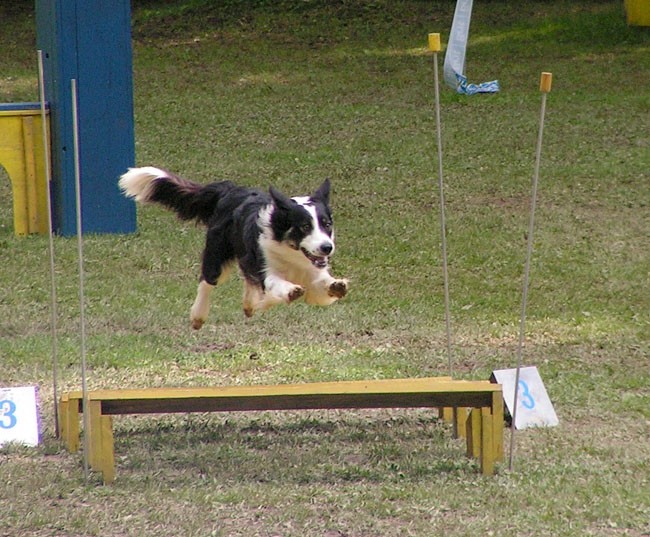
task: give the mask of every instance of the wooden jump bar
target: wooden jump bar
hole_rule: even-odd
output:
[[[480,459],[482,473],[488,475],[494,472],[494,462],[503,460],[503,401],[501,385],[483,381],[452,380],[449,376],[428,378],[309,383],[302,384],[237,386],[199,388],[156,388],[89,391],[88,396],[90,413],[89,428],[89,461],[92,468],[101,472],[105,483],[111,483],[115,477],[112,423],[112,415],[190,412],[379,408],[423,408],[456,409],[457,423],[462,434],[467,432],[467,454]],[[71,453],[79,449],[79,415],[83,410],[82,391],[74,391],[62,395],[59,407],[62,437]],[[470,415],[468,420],[468,409],[476,409]]]

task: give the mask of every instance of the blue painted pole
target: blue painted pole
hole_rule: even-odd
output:
[[[68,236],[76,234],[75,179],[70,79],[78,80],[79,156],[84,233],[128,233],[136,231],[136,216],[134,204],[122,196],[117,186],[118,176],[135,163],[130,0],[36,0],[37,46],[43,53],[46,97],[50,106],[53,224],[57,233]]]

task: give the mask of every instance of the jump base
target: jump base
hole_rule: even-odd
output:
[[[503,461],[504,404],[501,385],[483,381],[453,380],[449,377],[425,378],[312,383],[279,385],[237,386],[202,388],[157,388],[89,391],[88,396],[89,416],[89,464],[92,469],[101,473],[104,484],[110,484],[115,479],[115,461],[112,424],[112,416],[131,414],[286,410],[325,409],[404,408],[437,408],[441,418],[454,422],[454,430],[466,438],[467,456],[479,458],[481,474],[493,475],[495,462]],[[62,439],[70,452],[79,450],[79,417],[84,410],[82,391],[74,391],[62,394],[59,407]]]

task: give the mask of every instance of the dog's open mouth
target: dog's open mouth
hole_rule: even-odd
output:
[[[328,264],[328,256],[316,256],[308,252],[305,248],[301,248],[302,253],[306,256],[315,267],[320,268],[326,268]]]

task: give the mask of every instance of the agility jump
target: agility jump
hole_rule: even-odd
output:
[[[495,463],[503,461],[503,445],[504,411],[501,385],[483,381],[452,380],[448,377],[274,385],[232,386],[205,388],[167,388],[100,390],[88,392],[87,428],[85,432],[89,448],[88,456],[90,467],[101,474],[105,485],[113,482],[115,475],[115,460],[112,422],[113,416],[132,414],[244,411],[389,408],[423,408],[454,409],[462,419],[459,427],[466,439],[467,456],[479,459],[481,473],[488,476],[494,473]],[[79,418],[84,408],[82,391],[64,393],[59,403],[62,440],[70,452],[79,450]]]
[[[82,371],[83,390],[64,393],[59,400],[58,409],[61,436],[70,452],[78,451],[80,440],[79,418],[82,413],[84,424],[84,465],[101,473],[104,484],[112,483],[116,476],[112,420],[115,415],[161,413],[328,409],[393,408],[437,408],[441,418],[453,423],[455,436],[465,437],[467,456],[479,458],[481,474],[493,475],[496,463],[503,461],[504,404],[502,386],[488,381],[466,381],[443,377],[250,386],[234,386],[203,388],[161,388],[88,391],[85,384],[85,371]],[[437,53],[439,49],[439,38],[430,38],[429,43],[435,59],[436,115],[438,135],[442,237],[444,245],[444,203],[438,93]],[[529,264],[532,240],[533,213],[531,217],[528,253],[525,272],[521,330],[523,336]],[[444,251],[446,317],[450,373],[452,368],[446,264],[446,255]],[[534,194],[537,185],[545,100],[544,99],[534,181]],[[544,95],[550,91],[550,74],[545,73],[541,89]],[[328,256],[322,251],[315,263],[306,253],[304,258],[317,268],[324,268],[319,258]],[[511,435],[511,467],[514,441]],[[82,229],[80,220],[77,227],[81,239]],[[80,260],[84,256],[80,239]],[[520,349],[518,369],[522,366]]]

